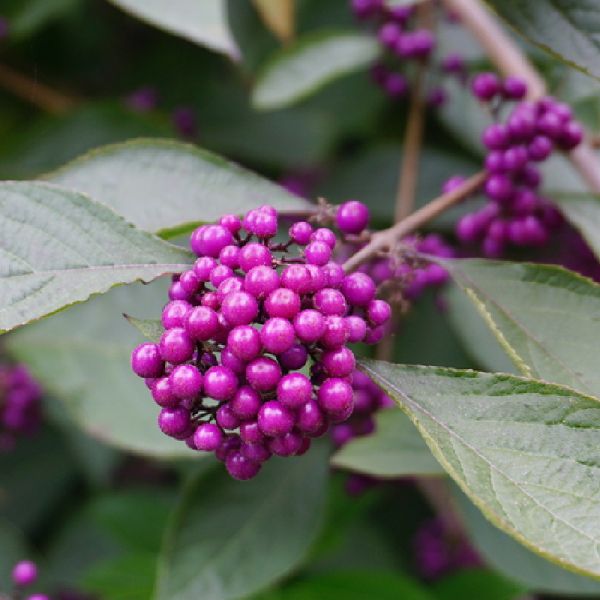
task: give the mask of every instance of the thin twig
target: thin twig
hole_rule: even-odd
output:
[[[517,45],[504,31],[496,20],[479,0],[443,0],[447,6],[473,34],[480,42],[499,71],[504,74],[518,76],[524,79],[528,86],[528,98],[533,99],[541,97],[546,93],[546,86],[544,81]],[[589,142],[585,139],[580,145],[568,153],[570,159],[592,192],[600,194],[600,162]]]
[[[67,112],[77,105],[77,101],[72,98],[22,74],[5,65],[0,65],[0,86],[25,101],[51,114],[63,114]]]
[[[351,271],[373,256],[385,250],[389,250],[403,237],[422,226],[478,190],[483,184],[487,175],[485,171],[481,171],[468,179],[455,189],[438,197],[430,202],[390,228],[378,232],[374,232],[369,243],[348,259],[343,266],[346,273]]]

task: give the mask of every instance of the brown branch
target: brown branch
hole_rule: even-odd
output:
[[[373,233],[369,243],[352,256],[344,265],[344,271],[350,272],[367,260],[381,252],[389,250],[403,237],[422,226],[478,190],[483,184],[487,175],[485,171],[481,171],[468,179],[455,189],[436,198],[404,219],[388,229]]]
[[[25,101],[51,114],[62,114],[70,110],[77,105],[77,101],[51,88],[20,73],[5,65],[0,65],[0,86]]]
[[[521,77],[528,83],[528,97],[533,100],[546,94],[546,86],[543,80],[518,46],[504,31],[496,20],[482,4],[479,0],[443,0],[448,8],[459,17],[461,21],[479,41],[500,72],[506,75],[513,75]],[[600,193],[600,163],[588,141],[584,140],[578,147],[568,153],[569,158],[589,187],[595,193]]]

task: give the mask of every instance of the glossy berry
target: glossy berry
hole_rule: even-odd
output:
[[[223,440],[223,434],[217,425],[210,423],[204,423],[197,428],[194,434],[193,439],[194,445],[198,450],[210,452],[217,450],[220,446]]]
[[[159,377],[162,373],[164,369],[164,362],[159,347],[155,344],[149,343],[145,343],[138,346],[133,352],[131,358],[131,363],[132,369],[139,377]]]
[[[284,405],[277,401],[267,401],[260,409],[258,417],[258,424],[261,431],[266,435],[270,437],[276,437],[284,435],[288,433],[292,430],[295,421],[294,414]]]
[[[343,233],[350,234],[359,234],[367,227],[369,220],[369,210],[364,204],[358,201],[350,200],[339,206],[336,215],[336,225]]]
[[[15,585],[21,587],[26,587],[36,582],[38,575],[38,570],[36,565],[34,562],[25,560],[20,562],[15,565],[12,571],[12,580]]]
[[[280,354],[288,350],[294,345],[295,337],[295,333],[293,325],[286,319],[275,317],[267,320],[264,324],[261,330],[260,335],[263,347],[265,351],[275,354]]]
[[[291,373],[281,378],[277,386],[277,398],[281,403],[290,408],[296,408],[304,404],[311,399],[312,393],[312,385],[308,377],[301,373]]]

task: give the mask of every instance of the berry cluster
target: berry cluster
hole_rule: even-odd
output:
[[[331,228],[316,228],[304,220],[289,227],[289,239],[281,244],[273,241],[278,231],[278,215],[272,206],[263,206],[248,213],[243,219],[227,214],[216,224],[199,227],[191,236],[190,247],[198,257],[193,268],[174,278],[161,319],[165,330],[158,344],[146,343],[137,347],[132,354],[132,370],[146,381],[157,404],[162,407],[158,421],[162,431],[198,450],[213,452],[233,477],[242,480],[253,478],[270,455],[289,456],[306,453],[312,438],[323,435],[331,425],[347,420],[355,409],[351,382],[356,360],[346,344],[379,338],[392,310],[386,302],[376,299],[375,282],[364,273],[345,274],[341,266],[331,259],[337,240]],[[368,210],[360,202],[350,201],[337,208],[336,223],[343,235],[353,235],[363,231],[369,219]],[[302,249],[292,257],[291,248]]]
[[[21,598],[23,593],[23,589],[32,585],[35,583],[38,577],[38,569],[36,564],[30,561],[25,560],[20,562],[15,565],[12,571],[12,579],[17,591],[18,597]],[[39,593],[34,593],[34,594],[27,596],[25,600],[50,600],[47,595]]]
[[[33,433],[39,426],[41,418],[41,389],[38,383],[33,379],[24,365],[11,366],[5,365],[0,367],[0,452],[12,449],[18,436]]]
[[[485,161],[485,167],[488,174],[484,188],[488,202],[481,210],[463,216],[457,224],[456,233],[461,242],[480,244],[485,256],[492,258],[500,257],[508,245],[521,246],[542,246],[548,239],[549,235],[561,222],[561,216],[553,205],[538,193],[541,182],[541,173],[536,165],[545,160],[556,150],[568,151],[574,148],[583,140],[583,130],[580,124],[573,119],[571,108],[549,96],[533,102],[523,100],[527,91],[526,85],[520,78],[510,77],[502,80],[492,73],[481,73],[472,80],[472,91],[477,98],[488,104],[496,114],[505,100],[521,100],[512,110],[504,123],[497,122],[487,127],[483,134],[482,140],[488,151]]]

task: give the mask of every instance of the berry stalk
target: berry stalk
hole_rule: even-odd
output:
[[[450,191],[441,195],[390,228],[374,233],[369,243],[348,259],[343,266],[345,272],[351,272],[364,262],[381,252],[389,250],[403,237],[419,228],[478,190],[484,183],[487,177],[487,171],[482,171],[472,176]]]

